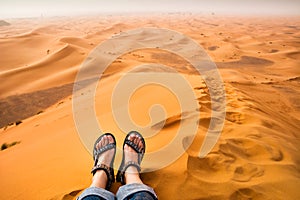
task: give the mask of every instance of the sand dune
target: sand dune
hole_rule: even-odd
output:
[[[177,55],[158,49],[144,49],[127,53],[116,59],[104,73],[95,94],[95,104],[97,119],[103,130],[115,133],[120,148],[125,135],[115,123],[112,110],[122,110],[123,104],[113,108],[110,101],[113,90],[118,81],[125,75],[130,75],[143,78],[144,74],[154,73],[170,77],[174,76],[174,71],[167,71],[162,67],[153,68],[150,64],[163,64],[176,70],[189,82],[196,96],[195,100],[199,106],[200,116],[197,133],[194,139],[188,132],[177,146],[188,150],[173,163],[159,170],[142,174],[143,181],[156,189],[159,199],[299,199],[300,176],[299,133],[300,116],[299,91],[299,44],[299,18],[259,18],[208,16],[188,14],[163,14],[155,16],[106,16],[40,19],[21,19],[5,20],[12,25],[0,27],[0,81],[0,144],[13,144],[0,152],[0,199],[73,199],[85,188],[89,186],[91,179],[89,171],[93,163],[90,155],[83,145],[77,133],[72,113],[72,89],[79,67],[87,56],[99,43],[112,36],[134,28],[145,27],[163,27],[182,32],[201,44],[218,67],[223,78],[226,92],[226,115],[224,128],[218,142],[209,154],[203,158],[198,157],[208,127],[211,120],[211,101],[209,91],[204,81],[187,61]],[[147,153],[154,152],[168,144],[180,126],[188,124],[190,120],[197,118],[194,111],[182,111],[174,94],[162,87],[151,85],[140,88],[134,93],[129,104],[132,119],[145,130],[145,136],[152,131],[159,131],[154,137],[147,137]],[[151,121],[148,111],[154,103],[162,104],[166,112],[165,116],[158,115]],[[158,163],[152,163],[145,157],[144,168],[149,169]],[[116,167],[122,158],[117,154]],[[112,190],[116,191],[119,185],[114,183]],[[82,88],[91,83],[87,79]],[[138,64],[144,67],[134,69]]]
[[[7,69],[3,68],[0,74],[1,78],[10,80],[12,81],[5,81],[1,86],[1,96],[3,97],[16,94],[32,92],[32,91],[54,87],[73,82],[76,72],[78,66],[83,59],[85,54],[85,49],[68,43],[58,48],[56,48],[54,44],[52,48],[43,47],[43,45],[32,48],[32,44],[38,44],[42,41],[33,39],[31,34],[25,37],[25,39],[20,41],[20,43],[9,45],[4,45],[2,51],[7,53],[2,58],[2,63],[9,63],[12,61],[18,60],[18,56],[28,58],[23,60],[18,61],[16,62],[30,63],[22,66],[14,67]],[[20,78],[23,83],[16,84]],[[15,54],[16,58],[11,58],[11,54]],[[44,48],[44,52],[40,52],[40,48]],[[20,49],[18,53],[13,49]],[[51,42],[44,42],[49,45]],[[12,51],[7,51],[4,49],[9,49]],[[29,55],[30,56],[24,55],[24,52]],[[15,65],[19,65],[19,63],[14,63]],[[19,44],[22,48],[18,48]]]

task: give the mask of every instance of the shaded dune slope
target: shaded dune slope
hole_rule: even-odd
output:
[[[20,34],[19,29],[13,34],[14,23],[5,30],[1,28],[0,49],[3,53],[0,59],[0,77],[2,81],[0,87],[0,128],[0,144],[21,141],[16,145],[0,152],[0,159],[5,161],[0,164],[1,187],[0,192],[5,199],[73,199],[90,184],[89,170],[92,165],[91,157],[84,148],[77,134],[73,119],[71,99],[74,79],[82,61],[95,46],[110,36],[142,25],[169,28],[184,32],[201,44],[218,66],[223,79],[226,92],[226,116],[224,129],[218,142],[209,154],[203,158],[198,157],[202,143],[211,120],[211,103],[208,89],[202,79],[198,77],[193,67],[182,58],[173,54],[156,49],[150,49],[130,52],[119,57],[104,73],[103,85],[96,90],[96,108],[104,112],[97,113],[98,121],[104,121],[104,128],[116,131],[118,142],[123,139],[111,117],[111,104],[106,102],[117,79],[134,66],[147,63],[162,63],[175,69],[190,81],[198,103],[200,114],[197,134],[189,147],[192,138],[188,136],[184,138],[181,145],[188,150],[178,160],[162,169],[142,175],[143,181],[153,187],[161,199],[211,199],[215,200],[236,199],[299,199],[300,176],[299,131],[300,118],[299,89],[300,83],[299,72],[299,19],[270,21],[263,19],[256,19],[214,18],[183,15],[174,20],[163,15],[149,19],[138,17],[125,19],[121,17],[89,18],[56,21],[57,25],[44,25],[28,32]],[[157,136],[147,139],[147,151],[153,151],[165,145],[176,132],[180,125],[185,125],[196,116],[190,113],[182,113],[175,102],[171,101],[171,96],[165,95],[170,98],[162,100],[170,112],[164,118],[153,122],[149,127],[153,130],[161,130]],[[133,115],[142,124],[149,121],[148,116],[140,113],[148,109],[147,105],[154,100],[148,97],[155,97],[160,90],[145,88],[146,94],[135,96]],[[166,72],[159,68],[144,67],[133,72],[138,74],[158,72]],[[17,126],[4,126],[22,119],[23,123]],[[116,191],[119,185],[115,184],[112,191]],[[16,163],[22,163],[21,169]],[[89,84],[89,80],[81,86]]]

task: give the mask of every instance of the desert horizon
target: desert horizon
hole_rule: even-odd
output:
[[[200,14],[175,11],[171,13],[110,14],[94,15],[21,18],[0,18],[0,81],[0,143],[1,147],[0,156],[0,199],[75,199],[85,188],[89,187],[92,177],[90,170],[94,164],[90,151],[78,133],[78,126],[74,118],[74,85],[79,71],[89,55],[103,56],[100,51],[94,51],[98,46],[111,38],[117,38],[135,29],[144,28],[152,28],[172,30],[190,38],[202,47],[218,69],[226,94],[226,111],[224,124],[221,134],[213,148],[205,157],[199,157],[199,153],[212,119],[212,98],[223,98],[217,93],[212,95],[204,76],[196,72],[194,67],[187,59],[159,47],[133,50],[122,54],[113,61],[102,74],[91,74],[101,77],[95,90],[94,101],[94,108],[89,105],[81,109],[94,109],[97,121],[101,126],[101,132],[111,132],[115,134],[118,148],[122,149],[122,143],[126,133],[119,126],[113,112],[122,113],[126,104],[121,101],[112,106],[111,100],[114,96],[115,86],[128,75],[129,81],[145,79],[145,75],[153,74],[162,79],[173,79],[177,73],[187,81],[195,96],[193,100],[198,107],[197,112],[180,109],[180,102],[175,93],[157,84],[144,85],[134,91],[128,100],[128,108],[131,118],[140,129],[144,131],[147,147],[145,159],[142,165],[144,172],[141,176],[143,181],[154,189],[160,199],[298,199],[300,182],[299,130],[300,108],[299,100],[300,62],[299,40],[300,36],[300,15],[291,16],[222,14],[215,12]],[[168,157],[164,155],[154,162],[147,155],[160,150],[172,140],[181,126],[187,126],[196,119],[197,129],[195,136],[188,132],[176,146],[187,150],[172,163],[156,170],[151,170]],[[167,35],[150,35],[147,31],[138,36],[123,40],[120,46],[132,45],[133,41],[166,38],[166,44],[173,48],[186,41]],[[164,109],[165,114],[149,112],[155,104],[160,104]],[[116,192],[120,184],[114,183],[111,191]],[[121,155],[117,154],[115,168],[119,165]],[[87,135],[93,131],[87,127]],[[168,71],[162,66],[166,66],[173,70]],[[115,53],[107,52],[112,58]],[[84,97],[87,92],[78,93]],[[181,89],[184,95],[188,91]]]

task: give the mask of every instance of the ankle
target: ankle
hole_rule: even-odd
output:
[[[143,183],[141,179],[140,178],[138,170],[135,168],[137,167],[131,166],[127,168],[124,177],[125,175],[125,180],[126,184],[137,183],[141,183],[141,184]]]
[[[105,188],[106,186],[107,180],[107,176],[105,172],[106,171],[101,170],[97,170],[92,179],[92,182],[91,187]]]
[[[135,174],[139,175],[139,173],[138,169],[134,166],[130,166],[126,169],[125,174],[125,175],[128,174]]]

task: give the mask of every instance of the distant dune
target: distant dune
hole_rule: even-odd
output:
[[[168,78],[173,77],[172,71],[166,71],[162,67],[152,68],[150,64],[159,63],[169,66],[177,71],[188,81],[196,96],[195,100],[199,107],[200,113],[197,132],[194,140],[188,132],[179,145],[187,148],[186,152],[172,164],[159,170],[142,174],[143,181],[154,188],[160,199],[208,199],[219,200],[252,199],[257,200],[268,199],[289,200],[300,199],[300,134],[300,86],[300,42],[300,19],[295,17],[275,18],[206,16],[190,14],[161,14],[154,16],[130,15],[122,16],[66,17],[43,19],[12,19],[10,23],[0,20],[0,128],[0,145],[7,144],[5,149],[0,152],[0,199],[73,199],[85,188],[89,186],[91,180],[90,169],[93,163],[91,156],[86,150],[77,134],[72,112],[72,89],[78,69],[87,56],[98,44],[114,35],[136,28],[145,27],[159,27],[173,30],[183,33],[202,45],[217,66],[223,79],[226,93],[226,113],[225,124],[220,139],[209,154],[203,158],[198,157],[202,143],[211,120],[211,99],[208,88],[202,78],[184,58],[157,48],[138,50],[126,53],[115,60],[104,73],[95,93],[95,102],[96,116],[103,130],[115,133],[120,149],[125,135],[119,129],[115,122],[112,110],[122,110],[122,105],[111,107],[111,98],[114,87],[120,79],[136,66],[144,64],[144,67],[132,71],[133,76],[143,79],[143,75],[149,73],[165,74]],[[155,136],[146,138],[147,146],[147,153],[156,151],[169,143],[176,134],[179,126],[188,124],[190,120],[195,118],[192,112],[182,111],[173,93],[157,85],[141,87],[133,95],[129,102],[130,115],[139,126],[147,126],[147,130],[160,130]],[[148,112],[152,105],[157,103],[163,105],[167,115],[151,121]],[[145,156],[143,168],[148,170],[154,163]],[[116,167],[120,161],[122,155],[117,155]],[[135,40],[126,40],[121,45],[129,44]],[[119,185],[114,183],[112,190],[116,191]],[[156,36],[144,35],[145,39]],[[217,93],[215,98],[220,98]]]
[[[9,26],[11,24],[3,20],[0,20],[0,26]]]

